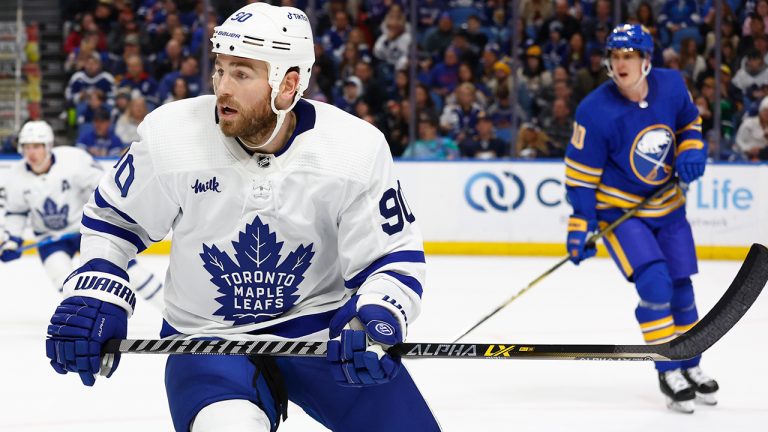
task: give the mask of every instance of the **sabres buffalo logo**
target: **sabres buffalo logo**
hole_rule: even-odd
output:
[[[658,124],[648,127],[642,130],[636,137],[630,152],[630,161],[632,169],[636,176],[645,183],[656,185],[666,183],[672,173],[672,166],[674,158],[675,136],[671,129],[665,125]]]

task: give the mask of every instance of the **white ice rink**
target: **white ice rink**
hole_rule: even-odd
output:
[[[573,361],[411,360],[406,363],[445,431],[576,431],[731,432],[768,430],[768,367],[765,360],[768,353],[768,293],[763,293],[742,321],[705,355],[701,366],[722,385],[717,407],[698,406],[694,415],[677,414],[666,410],[651,362],[579,362]],[[163,384],[164,356],[124,356],[114,378],[100,379],[92,389],[82,386],[76,375],[58,376],[48,365],[43,344],[47,322],[60,298],[50,287],[36,256],[0,265],[0,384],[1,388],[0,431],[46,432],[139,431],[172,431]],[[636,297],[632,286],[625,282],[609,260],[593,259],[577,267],[568,264],[530,290],[467,339],[478,342],[642,344],[642,340],[634,315]],[[557,258],[432,257],[428,259],[429,270],[422,315],[411,329],[410,341],[446,342],[555,263]],[[707,312],[734,278],[740,263],[704,261],[694,281],[700,313]],[[129,323],[129,338],[155,338],[160,326],[160,314],[142,302]],[[325,431],[295,406],[290,407],[288,421],[281,426],[280,432]],[[147,256],[141,261],[160,273],[165,271],[167,257]]]

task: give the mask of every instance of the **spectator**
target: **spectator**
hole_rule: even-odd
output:
[[[386,99],[386,90],[380,85],[378,80],[374,79],[373,69],[370,63],[363,61],[359,61],[355,67],[355,76],[360,79],[363,86],[363,99],[369,106],[375,115],[379,115],[383,108],[384,103]]]
[[[574,76],[581,70],[585,69],[588,65],[588,58],[586,48],[586,46],[583,35],[579,32],[574,32],[571,36],[568,44],[567,55],[564,62],[564,66],[566,66],[570,75]]]
[[[144,97],[138,96],[130,100],[128,108],[125,113],[120,116],[115,125],[115,134],[122,142],[125,147],[130,146],[133,142],[141,140],[138,131],[138,127],[148,112],[148,107]]]
[[[321,42],[326,52],[332,55],[334,59],[338,62],[341,58],[343,47],[347,40],[352,27],[350,17],[346,10],[341,9],[334,12],[332,16],[332,25],[330,29],[321,36]]]
[[[680,70],[693,81],[697,81],[701,73],[705,71],[706,65],[704,59],[698,52],[696,42],[693,38],[685,38],[681,40],[680,49]]]
[[[125,76],[118,86],[120,88],[128,88],[141,94],[146,102],[150,111],[159,106],[158,91],[158,83],[144,70],[144,66],[141,57],[137,55],[133,55],[126,60],[127,71]]]
[[[456,100],[455,104],[446,105],[440,118],[440,127],[444,131],[453,139],[459,142],[472,135],[476,125],[479,114],[483,111],[483,107],[479,105],[476,101],[475,93],[476,89],[471,83],[463,83],[456,88],[455,95]]]
[[[346,112],[353,114],[355,113],[355,105],[362,100],[363,90],[363,86],[361,80],[355,76],[350,76],[343,83],[340,96],[335,99],[335,105]]]
[[[658,29],[656,21],[654,17],[654,12],[649,2],[647,1],[643,1],[638,4],[635,10],[635,17],[638,23],[644,26],[648,31],[655,39],[659,37],[658,33]]]
[[[76,110],[77,114],[77,124],[80,125],[89,124],[93,121],[94,115],[96,112],[102,109],[109,109],[105,95],[99,88],[92,88],[86,91],[86,95],[83,99],[77,106]]]
[[[763,22],[763,29],[768,28],[768,0],[759,0],[755,2],[755,8],[753,13],[749,14],[744,21],[742,29],[742,36],[754,36],[752,24],[752,21],[758,20]]]
[[[441,96],[445,97],[453,91],[458,83],[458,72],[459,58],[456,50],[450,47],[444,53],[443,61],[435,65],[430,71],[429,84],[434,91]]]
[[[751,30],[749,35],[744,35],[741,39],[739,49],[739,54],[742,55],[748,54],[749,51],[755,48],[754,40],[756,36],[765,35],[766,29],[766,25],[762,19],[756,19],[758,18],[750,20],[750,26]],[[751,15],[755,17],[755,14]]]
[[[754,161],[758,160],[760,151],[768,146],[768,97],[764,97],[761,101],[759,105],[758,115],[744,119],[738,130],[736,137],[736,148],[749,160]]]
[[[131,92],[127,89],[118,90],[115,99],[115,104],[111,111],[110,115],[111,123],[115,123],[119,119],[121,115],[127,111],[129,103],[131,98]]]
[[[429,29],[433,28],[438,23],[440,15],[446,10],[445,0],[420,0],[418,4],[417,17],[418,17],[417,28],[420,34],[424,34]]]
[[[198,62],[196,58],[189,56],[182,61],[180,70],[167,74],[158,85],[158,92],[159,100],[165,100],[167,97],[176,79],[180,77],[186,81],[188,86],[190,97],[195,97],[199,95],[202,87],[201,78],[198,71]]]
[[[110,55],[110,71],[117,80],[121,80],[127,71],[127,60],[133,56],[139,56],[142,60],[144,70],[149,71],[152,66],[142,54],[139,35],[135,34],[130,34],[125,37],[123,45],[123,51],[121,55],[117,56],[113,54]]]
[[[663,46],[668,46],[687,37],[691,37],[700,43],[700,36],[698,28],[701,18],[696,0],[667,0],[663,7],[659,16],[659,20],[661,33],[661,42]]]
[[[554,14],[544,22],[536,37],[536,42],[543,45],[550,36],[549,33],[552,29],[551,24],[557,22],[561,30],[561,37],[565,40],[569,40],[573,34],[580,31],[580,23],[575,17],[570,14],[568,0],[554,0]]]
[[[157,80],[161,80],[166,75],[179,70],[186,54],[184,52],[183,47],[176,39],[170,39],[166,44],[164,50],[157,54],[154,69],[154,78]]]
[[[423,115],[419,117],[418,128],[418,133],[419,139],[407,146],[402,156],[403,158],[422,159],[455,159],[459,157],[459,150],[455,141],[448,137],[438,135],[438,128],[435,120],[427,116]]]
[[[419,113],[428,115],[433,118],[437,118],[438,114],[436,104],[428,87],[422,83],[417,83],[415,91],[416,111]]]
[[[548,38],[542,48],[543,54],[542,56],[545,68],[550,71],[554,70],[555,67],[565,64],[568,54],[568,42],[562,38],[562,24],[558,21],[554,21],[549,24]]]
[[[551,0],[521,0],[519,3],[519,15],[528,25],[527,33],[535,35],[543,25],[545,21],[553,15],[554,11]]]
[[[542,131],[539,127],[531,123],[524,123],[521,127],[518,135],[517,146],[517,156],[525,159],[546,158],[550,157],[551,151],[551,144],[546,133]]]
[[[70,104],[75,105],[79,103],[87,90],[94,88],[101,90],[106,96],[108,100],[114,99],[115,89],[115,83],[113,75],[101,69],[101,58],[98,54],[93,53],[86,62],[84,70],[73,74],[65,90],[65,98]]]
[[[119,156],[125,147],[120,139],[115,134],[111,127],[110,116],[109,110],[101,109],[94,114],[93,123],[93,127],[81,134],[75,147],[81,148],[95,157]]]
[[[385,19],[386,32],[381,35],[376,41],[374,48],[374,56],[382,61],[387,72],[386,76],[392,77],[395,68],[402,68],[406,65],[408,53],[411,42],[411,35],[405,31],[405,18],[395,15],[388,15]]]
[[[482,21],[478,16],[473,14],[468,17],[467,22],[461,29],[471,47],[474,52],[481,52],[488,42],[488,36],[483,32]]]
[[[450,16],[447,12],[443,12],[439,17],[437,27],[427,30],[424,39],[423,48],[430,54],[433,59],[441,58],[451,42],[454,31],[453,28],[453,22]]]
[[[73,73],[79,71],[84,70],[88,61],[95,55],[98,56],[100,61],[104,59],[101,53],[97,48],[97,44],[99,35],[93,31],[84,35],[79,46],[72,51],[67,57],[64,64],[64,70],[68,73]]]
[[[190,97],[189,93],[189,89],[187,83],[183,78],[179,77],[174,82],[172,90],[170,94],[165,99],[162,104],[164,104],[184,99]]]
[[[91,13],[83,14],[79,24],[75,25],[74,27],[67,36],[63,47],[64,53],[68,55],[72,53],[76,48],[80,46],[84,35],[91,33],[95,33],[97,36],[97,42],[94,48],[99,51],[106,51],[107,47],[106,37],[97,26]]]
[[[394,157],[400,157],[407,146],[409,137],[408,123],[405,119],[402,104],[406,101],[400,102],[391,100],[386,103],[386,110],[383,116],[383,123],[382,128],[387,140],[391,152]]]
[[[733,79],[733,84],[743,92],[748,99],[749,97],[748,90],[754,86],[759,86],[768,85],[768,69],[760,52],[756,50],[752,50],[748,53],[745,66],[737,72]]]
[[[551,142],[550,152],[549,157],[563,157],[565,153],[565,149],[570,139],[573,129],[573,123],[572,110],[567,100],[563,98],[556,98],[552,104],[551,115],[545,117],[541,123],[544,130],[546,130]]]
[[[491,117],[482,112],[478,118],[475,133],[474,135],[461,141],[460,146],[461,156],[466,157],[480,159],[489,159],[500,158],[508,155],[506,143],[497,137],[493,128],[493,123]]]

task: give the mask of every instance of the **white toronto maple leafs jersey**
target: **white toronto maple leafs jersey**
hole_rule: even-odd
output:
[[[425,271],[422,238],[398,180],[392,175],[393,162],[383,135],[371,125],[325,103],[300,100],[293,110],[297,117],[296,129],[284,147],[274,155],[246,153],[235,138],[224,137],[217,124],[214,96],[202,96],[165,105],[150,113],[139,127],[140,138],[103,179],[83,213],[82,262],[99,257],[124,267],[130,258],[173,231],[170,261],[166,279],[163,335],[214,335],[222,337],[257,335],[292,339],[326,337],[329,318],[353,293],[372,294],[399,313],[400,322],[409,323],[418,316]]]
[[[31,228],[36,235],[60,233],[79,230],[83,206],[89,199],[104,173],[99,164],[85,151],[71,147],[57,147],[52,149],[52,165],[47,173],[38,175],[33,172],[23,160],[13,165],[5,175],[5,185],[7,200],[5,206],[5,229],[13,236],[22,237],[28,220]]]

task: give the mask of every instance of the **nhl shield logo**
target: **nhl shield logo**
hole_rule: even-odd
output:
[[[643,129],[636,137],[630,153],[630,161],[632,169],[636,176],[644,182],[653,185],[659,185],[668,181],[672,173],[672,165],[674,158],[675,137],[669,126],[658,124]]]
[[[300,245],[281,260],[281,253],[284,242],[278,240],[276,234],[257,216],[252,223],[247,225],[232,244],[235,251],[234,260],[227,253],[216,246],[203,244],[203,250],[200,254],[204,267],[211,276],[210,280],[218,289],[219,296],[215,300],[222,306],[213,313],[236,325],[259,323],[277,317],[292,307],[298,298],[298,288],[311,264],[314,254],[312,242],[308,246]]]

